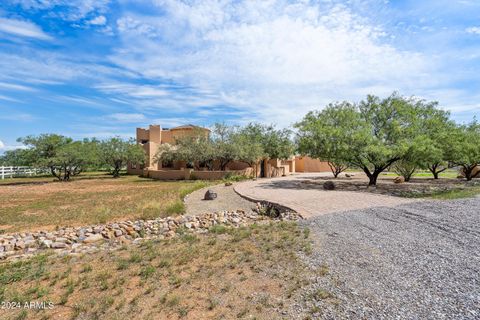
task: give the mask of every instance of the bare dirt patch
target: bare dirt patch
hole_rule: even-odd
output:
[[[327,181],[333,181],[335,185],[335,190],[344,191],[365,192],[402,197],[422,197],[429,196],[452,191],[467,190],[480,185],[480,181],[475,180],[468,182],[463,179],[442,178],[438,179],[428,178],[412,178],[409,182],[399,183],[394,183],[394,177],[388,177],[384,176],[379,178],[376,186],[368,186],[368,180],[364,174],[357,174],[353,177],[346,177],[342,176],[335,179],[328,177],[317,177],[302,181],[303,184],[316,188],[323,188],[323,184]]]

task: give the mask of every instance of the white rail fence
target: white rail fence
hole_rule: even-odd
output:
[[[42,174],[48,173],[48,170],[44,168],[36,168],[24,166],[0,166],[0,177],[2,180],[6,178],[23,177],[34,176]]]

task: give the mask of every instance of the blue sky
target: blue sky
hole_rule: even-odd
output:
[[[217,120],[242,124],[253,120],[287,126],[298,120],[308,111],[337,100],[359,100],[369,93],[385,96],[396,90],[403,94],[440,102],[441,107],[451,111],[454,119],[465,122],[480,114],[480,1],[466,0],[414,0],[286,1],[264,0],[256,1],[166,0],[134,1],[84,0],[3,0],[0,4],[0,152],[14,148],[16,138],[31,134],[54,132],[80,139],[84,137],[133,136],[136,127],[153,123],[168,127],[188,123],[208,126]]]

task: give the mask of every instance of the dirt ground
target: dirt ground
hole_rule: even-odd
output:
[[[223,183],[218,185],[212,186],[195,191],[185,197],[185,201],[186,209],[186,213],[193,215],[207,212],[230,211],[243,210],[247,212],[251,211],[255,206],[255,203],[247,200],[238,195],[234,190],[234,186],[225,186]],[[204,197],[206,190],[211,190],[217,194],[217,198],[213,200],[204,200]]]
[[[106,176],[92,179],[81,179],[69,182],[57,182],[9,185],[0,185],[0,233],[44,229],[52,229],[56,226],[73,226],[89,224],[102,223],[119,219],[152,218],[160,216],[182,214],[184,209],[181,199],[188,193],[208,185],[208,183],[191,181],[176,181],[168,182],[141,178],[134,176],[123,176],[117,179]]]
[[[301,252],[308,253],[310,248],[309,235],[294,223],[279,223],[256,225],[234,229],[219,226],[213,227],[208,235],[185,234],[170,240],[157,240],[147,241],[138,246],[130,246],[114,252],[101,252],[89,255],[60,257],[39,255],[26,261],[0,263],[0,301],[24,301],[51,302],[54,308],[44,310],[0,309],[0,319],[7,319],[180,319],[290,319],[287,315],[293,300],[297,298],[296,293],[305,284],[307,274],[296,253]]]

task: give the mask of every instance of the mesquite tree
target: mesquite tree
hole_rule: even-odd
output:
[[[143,163],[145,159],[145,153],[141,145],[136,144],[134,139],[124,140],[119,137],[115,137],[102,141],[99,146],[100,159],[102,164],[110,168],[111,173],[115,179],[120,176],[120,170],[130,162],[135,163]]]
[[[50,169],[51,174],[61,181],[69,181],[71,177],[79,174],[84,170],[86,166],[97,162],[97,155],[95,151],[95,141],[83,140],[85,141],[74,141],[70,138],[55,134],[44,134],[37,136],[28,136],[23,138],[19,138],[18,141],[26,145],[29,151],[29,156],[33,164],[38,167],[46,167]]]
[[[478,176],[480,176],[480,170],[476,171],[475,170],[480,164],[480,124],[475,120],[467,125],[458,126],[457,130],[451,133],[454,141],[450,154],[450,158],[453,163],[461,167],[465,178],[469,181]]]
[[[395,93],[384,99],[370,95],[364,100],[357,104],[347,102],[331,104],[321,111],[309,113],[297,126],[299,130],[299,142],[300,148],[304,143],[306,152],[309,146],[317,150],[314,154],[321,159],[335,163],[339,162],[362,169],[369,179],[369,185],[376,185],[379,174],[408,155],[415,146],[415,138],[421,133],[420,129],[425,118],[429,118],[425,101],[402,97]]]
[[[294,126],[299,130],[297,138],[297,148],[300,154],[307,155],[327,162],[335,178],[342,172],[348,168],[347,160],[350,149],[350,143],[351,139],[350,135],[359,123],[355,107],[346,101],[341,103],[331,104],[321,112],[309,112],[302,121]],[[346,126],[350,129],[345,130]]]

